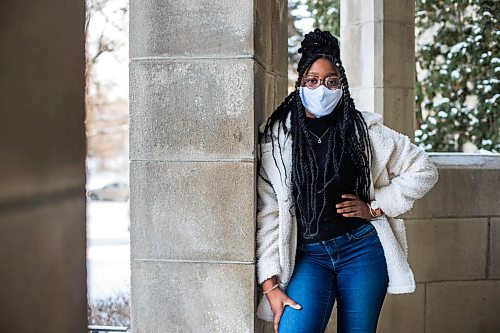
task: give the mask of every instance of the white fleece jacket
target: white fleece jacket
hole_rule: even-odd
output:
[[[369,156],[371,169],[370,200],[376,199],[385,214],[370,221],[376,230],[383,248],[388,270],[389,281],[387,293],[392,294],[413,293],[416,287],[413,273],[407,261],[408,250],[404,220],[396,217],[410,210],[416,200],[424,196],[438,182],[438,171],[424,150],[412,143],[409,137],[382,124],[382,115],[373,112],[361,111],[367,125],[373,156]],[[294,210],[291,211],[292,197],[290,177],[292,164],[292,141],[290,133],[285,136],[282,127],[277,125],[272,129],[275,139],[279,135],[284,167],[280,155],[278,146],[275,141],[274,154],[278,166],[273,159],[273,150],[270,142],[262,143],[262,160],[260,172],[273,186],[258,177],[257,186],[258,201],[257,205],[257,275],[259,284],[276,274],[280,288],[285,290],[294,270],[297,240],[297,223]],[[266,296],[260,294],[257,311],[258,318],[271,322],[274,316]],[[285,123],[290,129],[290,112]],[[263,132],[265,121],[259,127],[259,132]]]

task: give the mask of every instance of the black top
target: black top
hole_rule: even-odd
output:
[[[312,239],[305,239],[303,236],[303,230],[300,220],[300,211],[296,209],[298,228],[298,243],[309,243],[327,240],[354,230],[364,224],[369,223],[369,220],[358,217],[344,217],[341,213],[337,213],[337,209],[334,205],[350,199],[341,198],[341,194],[354,193],[356,174],[355,169],[351,159],[344,156],[344,160],[340,168],[340,175],[341,183],[331,182],[327,188],[327,201],[320,220],[318,224],[319,230],[318,234]],[[311,134],[313,145],[319,168],[318,183],[318,191],[323,185],[323,177],[328,145],[328,140],[332,130],[325,133],[331,121],[335,121],[333,111],[331,114],[320,118],[306,118],[306,125],[307,129],[321,139],[321,143],[318,143],[318,138]],[[322,207],[323,203],[323,193],[317,195],[316,201],[318,214]],[[316,224],[312,223],[310,232],[315,234],[316,228]],[[340,147],[335,148],[336,152]],[[340,151],[335,155],[339,156]]]

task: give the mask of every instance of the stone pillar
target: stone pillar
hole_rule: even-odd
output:
[[[1,102],[0,141],[0,332],[87,332],[86,261],[86,229],[85,164],[86,150],[84,98],[84,80],[85,54],[84,25],[85,13],[84,2],[55,1],[26,3],[22,1],[8,0],[0,4],[0,98]]]
[[[343,0],[341,4],[341,57],[345,66],[351,92],[357,108],[361,110],[373,111],[382,114],[386,125],[414,139],[415,119],[414,105],[415,97],[414,82],[415,78],[414,13],[414,0],[375,0],[371,1],[359,0]]]
[[[286,1],[247,0],[231,1],[186,1],[132,0],[130,15],[130,160],[131,220],[132,332],[253,332],[260,324],[255,318],[256,301],[255,254],[256,167],[255,153],[258,124],[286,94],[287,76],[287,5]]]

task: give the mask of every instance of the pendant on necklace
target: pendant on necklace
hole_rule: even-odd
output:
[[[322,142],[321,139],[318,139],[318,143],[321,143]]]

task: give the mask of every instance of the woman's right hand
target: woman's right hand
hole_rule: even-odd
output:
[[[284,311],[284,307],[288,305],[295,309],[300,310],[301,306],[289,297],[284,291],[277,287],[266,294],[266,295],[271,306],[272,311],[274,315],[274,332],[278,333],[278,329],[280,320],[283,312]]]

